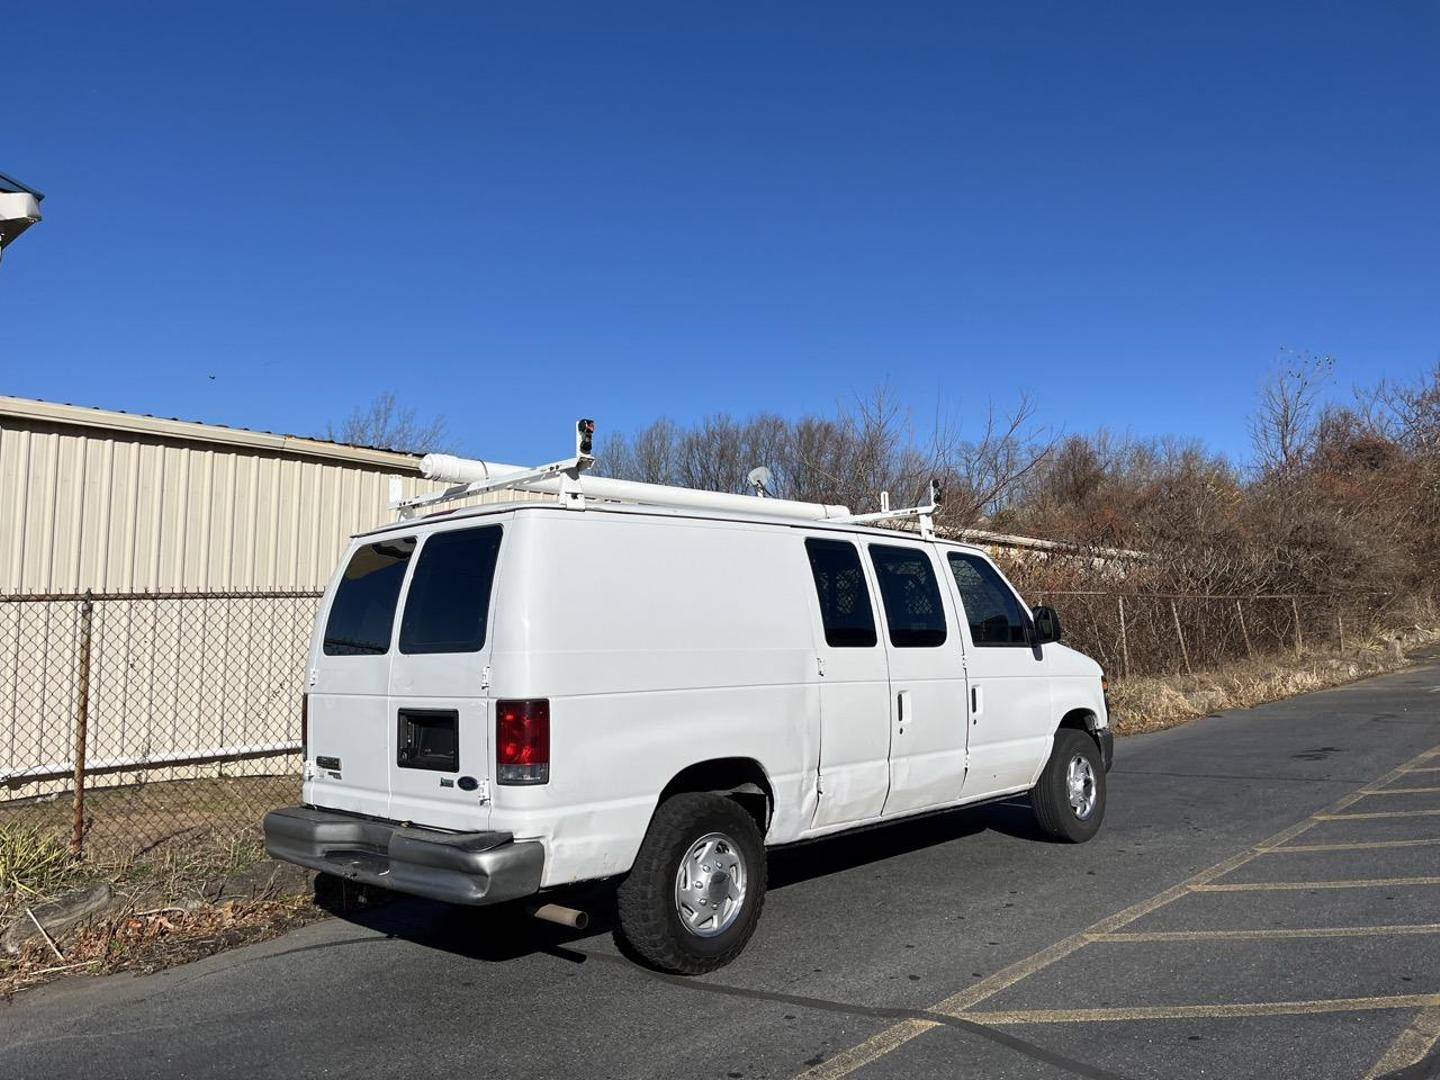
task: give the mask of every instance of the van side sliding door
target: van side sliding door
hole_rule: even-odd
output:
[[[932,545],[871,542],[866,544],[882,601],[886,628],[885,641],[890,673],[890,712],[892,727],[889,793],[883,812],[887,817],[959,800],[966,776],[967,718],[967,692],[964,656],[949,595],[941,588]]]

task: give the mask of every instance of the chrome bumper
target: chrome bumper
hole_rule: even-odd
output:
[[[269,812],[263,821],[266,849],[271,857],[367,884],[457,904],[486,905],[527,896],[539,891],[544,862],[544,847],[537,841],[515,842],[508,832],[451,833],[412,827],[299,805]]]

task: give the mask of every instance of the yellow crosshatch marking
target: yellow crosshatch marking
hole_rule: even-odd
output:
[[[1440,755],[1440,746],[1422,753],[1302,821],[1160,893],[1104,919],[940,1001],[925,1011],[997,1026],[1024,1024],[1184,1018],[1212,1018],[1408,1009],[1420,1010],[1411,1025],[1395,1040],[1368,1074],[1367,1080],[1421,1060],[1440,1036],[1440,994],[1426,994],[1284,1002],[1226,1003],[1108,1009],[982,1011],[973,1007],[1090,944],[1119,941],[1287,938],[1292,937],[1343,937],[1390,933],[1422,934],[1440,932],[1440,924],[1365,928],[1344,927],[1294,931],[1120,932],[1122,928],[1179,898],[1201,892],[1226,892],[1404,885],[1440,885],[1440,877],[1418,877],[1322,882],[1215,883],[1218,879],[1261,856],[1303,851],[1339,851],[1410,847],[1440,843],[1440,838],[1343,844],[1288,845],[1290,841],[1323,821],[1414,817],[1440,815],[1440,809],[1347,814],[1340,812],[1411,772],[1440,770],[1418,764]],[[900,1021],[860,1044],[798,1075],[795,1080],[840,1080],[940,1024],[919,1018]]]
[[[1423,935],[1440,934],[1440,923],[1352,927],[1187,931],[1121,932],[1091,935],[1090,941],[1098,943],[1253,940],[1403,935]]]
[[[1431,1007],[1422,1010],[1411,1023],[1394,1041],[1388,1050],[1366,1075],[1364,1080],[1374,1080],[1414,1064],[1424,1058],[1440,1036],[1440,1008]]]
[[[1440,845],[1440,838],[1423,838],[1419,839],[1319,844],[1289,844],[1278,847],[1264,849],[1261,854],[1277,854],[1350,851],[1393,848],[1401,848]]]
[[[1296,891],[1354,888],[1440,885],[1440,876],[1409,877],[1324,881],[1292,882],[1257,882],[1207,884],[1192,886],[1194,892]]]
[[[1365,791],[1366,796],[1402,795],[1417,794],[1427,794],[1440,792],[1440,785],[1430,787],[1396,788],[1387,788],[1376,790]]]
[[[1305,1001],[1203,1004],[1195,1005],[1123,1007],[1118,1008],[975,1011],[966,1013],[966,1018],[984,1024],[1003,1025],[1209,1018],[1272,1016],[1440,1007],[1440,994],[1418,994]]]

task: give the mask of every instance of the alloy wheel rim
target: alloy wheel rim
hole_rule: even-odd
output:
[[[1076,754],[1068,765],[1066,779],[1068,800],[1071,809],[1078,820],[1085,820],[1093,813],[1097,798],[1097,789],[1095,773],[1089,761],[1082,755]]]
[[[674,892],[674,905],[681,924],[690,933],[703,938],[717,936],[733,925],[743,909],[748,887],[748,870],[738,845],[727,834],[712,832],[701,837],[690,846],[677,869]]]

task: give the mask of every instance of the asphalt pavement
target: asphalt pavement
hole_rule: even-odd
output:
[[[706,978],[661,977],[629,961],[615,945],[601,896],[590,930],[579,934],[511,914],[406,900],[154,975],[70,979],[0,1005],[0,1075],[11,1078],[383,1076],[867,1080],[926,1077],[1047,1078],[1440,1077],[1440,664],[1429,662],[1392,675],[1119,741],[1103,831],[1089,845],[1050,844],[1036,832],[1022,803],[956,812],[772,853],[770,893],[758,933],[738,962]]]

